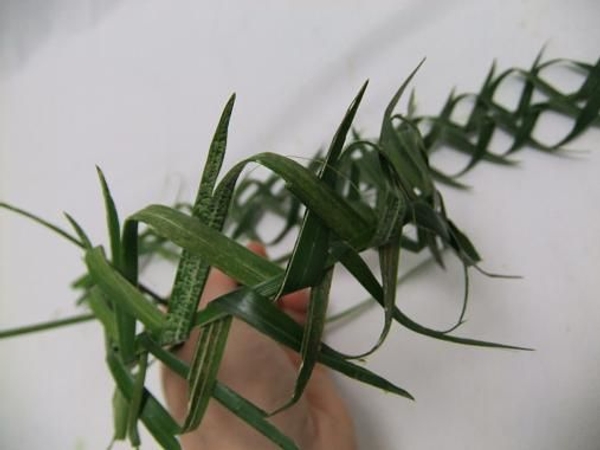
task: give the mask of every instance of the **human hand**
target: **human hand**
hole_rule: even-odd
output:
[[[293,391],[300,360],[298,354],[281,346],[238,320],[234,320],[218,375],[219,380],[264,410],[271,411],[286,403]],[[351,450],[356,448],[353,426],[348,410],[329,374],[323,366],[317,365],[302,397],[296,404],[270,419],[280,430],[294,440],[301,450]],[[199,450],[212,449],[229,450],[264,449],[275,448],[273,443],[228,411],[221,405],[211,400],[199,428],[181,436],[182,447],[187,450]],[[187,381],[163,367],[162,378],[167,404],[174,417],[181,422],[185,419],[188,400]],[[212,300],[237,288],[235,281],[214,268],[210,273],[200,305],[200,309]],[[300,323],[305,321],[308,302],[308,292],[300,291],[281,298],[278,303],[282,309]],[[178,350],[178,357],[189,363],[192,358],[199,332],[195,330],[188,341]],[[265,257],[265,249],[260,244],[250,244],[248,248]]]

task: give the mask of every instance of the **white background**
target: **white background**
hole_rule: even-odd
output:
[[[169,203],[192,192],[221,108],[232,91],[239,93],[231,129],[227,166],[249,154],[267,150],[306,158],[328,141],[349,102],[366,77],[372,80],[356,125],[374,135],[385,104],[397,86],[424,56],[428,59],[414,81],[421,112],[436,113],[451,88],[477,90],[495,57],[500,68],[529,65],[545,43],[547,57],[568,57],[594,62],[598,57],[600,4],[596,0],[426,1],[226,1],[218,2],[139,0],[4,0],[0,5],[0,198],[59,222],[63,209],[77,217],[97,242],[105,242],[103,210],[93,164],[104,168],[123,217],[151,202]],[[482,165],[465,179],[475,188],[467,194],[444,189],[450,213],[479,246],[486,269],[523,275],[523,281],[497,281],[474,275],[468,321],[456,334],[537,348],[535,352],[485,350],[438,342],[396,327],[384,349],[369,359],[368,365],[410,391],[418,400],[412,403],[341,378],[339,382],[354,410],[361,449],[563,449],[596,450],[600,447],[600,321],[599,282],[600,233],[600,133],[594,131],[570,147],[591,151],[563,159],[528,151],[516,156],[522,163],[513,170]],[[103,364],[101,333],[94,323],[54,332],[0,342],[0,449],[105,449],[111,437],[110,398],[113,389]],[[68,283],[81,272],[81,254],[64,241],[19,218],[0,211],[0,329],[69,315],[75,311]],[[456,316],[461,294],[459,271],[451,266],[447,275],[431,269],[399,290],[400,305],[416,319],[434,327],[449,325]],[[375,337],[382,318],[378,310],[370,310],[361,325],[354,321],[330,334],[330,342],[346,350],[364,350]],[[336,287],[334,308],[359,300],[355,290],[343,283]],[[568,122],[549,120],[541,130],[553,138],[568,129]],[[142,448],[156,447],[147,438]]]

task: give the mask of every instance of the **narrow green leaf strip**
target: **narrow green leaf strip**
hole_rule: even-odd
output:
[[[201,330],[201,335],[197,345],[196,352],[192,366],[188,378],[190,393],[188,412],[183,428],[184,433],[198,427],[204,415],[214,388],[217,374],[223,355],[232,320],[231,317],[226,317],[215,322],[211,323]]]
[[[128,312],[139,319],[151,332],[156,333],[160,332],[164,323],[164,317],[162,313],[150,303],[147,300],[143,295],[111,266],[106,259],[101,248],[97,247],[86,253],[86,263],[90,272],[96,283],[108,299],[114,304],[123,306]]]
[[[218,268],[242,284],[251,286],[278,275],[282,275],[282,269],[276,265],[255,254],[240,244],[228,238],[219,232],[188,216],[174,209],[159,205],[152,205],[138,212],[129,219],[137,220],[151,226],[158,234],[166,237],[174,243],[192,253],[198,254],[210,265]]]

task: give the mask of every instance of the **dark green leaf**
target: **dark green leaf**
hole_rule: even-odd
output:
[[[251,289],[243,288],[223,296],[211,302],[199,315],[200,323],[203,316],[214,316],[215,310],[224,313],[232,314],[278,342],[298,352],[302,349],[303,328],[291,318],[280,310],[267,299]],[[323,344],[320,351],[318,360],[323,364],[350,377],[384,390],[404,397],[411,398],[410,394],[381,377],[364,368],[351,363],[340,357],[338,353]]]
[[[93,246],[89,238],[81,226],[77,222],[73,217],[66,213],[65,212],[65,216],[78,236],[81,243],[84,249],[87,250],[91,249]]]
[[[104,175],[100,167],[96,166],[98,176],[101,184],[102,192],[104,199],[106,212],[107,226],[109,232],[111,253],[113,263],[118,267],[120,267],[121,246],[120,231],[120,224],[116,207]]]
[[[209,272],[210,265],[200,254],[191,254],[184,250],[180,260],[175,279],[167,315],[166,328],[163,333],[162,339],[163,343],[178,343],[184,341],[189,335],[193,314],[196,310]],[[215,230],[220,231],[223,225],[225,214],[229,207],[229,203],[213,199],[213,192],[222,164],[226,148],[229,122],[236,96],[232,95],[225,107],[212,140],[197,195],[192,208],[192,216]]]
[[[96,283],[108,299],[115,305],[121,306],[133,316],[139,319],[151,332],[156,333],[160,332],[164,322],[164,318],[162,313],[148,302],[145,297],[110,265],[104,256],[102,249],[98,247],[86,253],[86,263],[90,272]]]
[[[226,408],[234,414],[285,450],[298,450],[293,442],[266,419],[267,413],[239,395],[217,380],[214,385],[212,393],[213,397]],[[141,335],[141,344],[172,370],[184,379],[188,377],[188,366],[172,354],[161,347],[147,335]]]
[[[4,330],[0,330],[0,339],[15,337],[36,332],[52,330],[58,328],[90,321],[96,318],[94,315],[88,314],[83,314],[75,316],[31,325]]]
[[[149,391],[144,390],[143,395],[145,399],[143,403],[139,416],[142,421],[148,430],[160,445],[166,450],[181,450],[179,443],[174,436],[180,432],[180,428],[170,415],[154,397]],[[114,354],[109,352],[107,356],[107,363],[120,391],[127,401],[131,400],[134,390],[134,380],[123,365]]]
[[[200,329],[200,337],[196,347],[196,351],[188,377],[190,393],[189,410],[183,428],[184,432],[190,431],[198,427],[203,417],[215,385],[218,371],[224,352],[231,323],[231,317],[226,317],[209,324],[205,327]]]
[[[194,254],[201,255],[210,265],[218,268],[242,284],[251,286],[283,273],[282,269],[261,257],[215,230],[192,218],[174,209],[159,205],[152,205],[140,211],[131,217],[130,220],[136,220],[151,226],[158,234],[169,238],[172,242]]]
[[[139,417],[141,413],[141,408],[144,401],[144,388],[148,363],[148,352],[143,352],[138,358],[138,371],[136,375],[131,396],[129,400],[129,409],[127,421],[128,427],[128,434],[130,442],[133,447],[138,447],[141,443],[137,425]]]

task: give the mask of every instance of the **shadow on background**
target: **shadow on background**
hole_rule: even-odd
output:
[[[35,53],[49,40],[58,35],[75,32],[89,28],[95,25],[109,12],[114,9],[122,0],[1,0],[0,5],[0,75],[8,75],[26,64]]]

